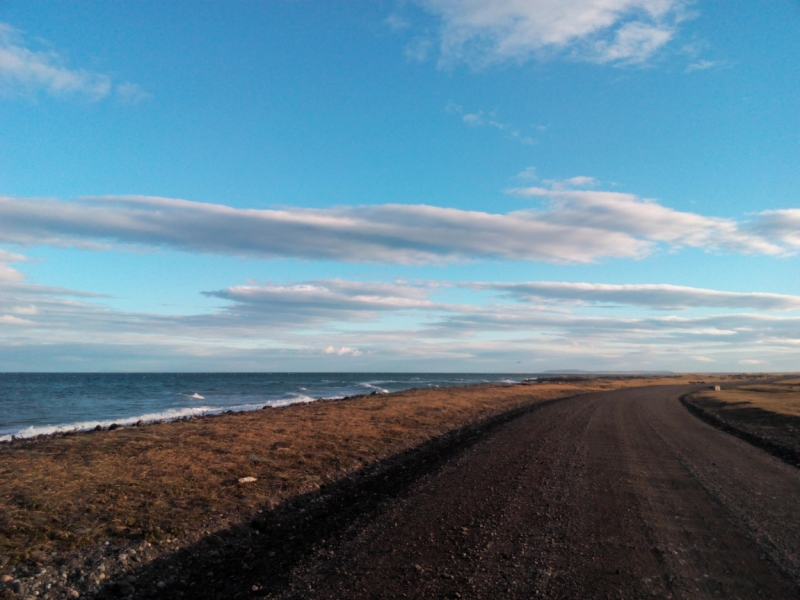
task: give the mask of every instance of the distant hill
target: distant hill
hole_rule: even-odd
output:
[[[543,374],[556,375],[671,375],[675,373],[671,371],[654,370],[650,371],[645,370],[637,371],[598,371],[576,370],[548,370],[543,372]]]

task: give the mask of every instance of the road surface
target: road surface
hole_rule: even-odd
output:
[[[592,394],[553,403],[500,426],[411,485],[404,493],[381,503],[381,509],[367,518],[354,521],[337,539],[324,540],[280,577],[282,589],[271,589],[266,597],[338,599],[385,598],[800,598],[800,470],[696,419],[678,401],[687,388],[665,386]]]

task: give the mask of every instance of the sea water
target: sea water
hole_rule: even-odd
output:
[[[244,411],[323,399],[333,399],[374,392],[386,393],[414,388],[429,388],[487,383],[514,383],[537,375],[504,374],[402,373],[168,373],[161,374],[66,373],[0,373],[0,441],[65,431],[92,429],[98,425],[105,427],[115,423],[121,425],[175,419],[194,415],[217,414],[226,411]]]

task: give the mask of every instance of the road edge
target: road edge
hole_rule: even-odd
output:
[[[764,438],[730,424],[696,405],[689,400],[690,396],[696,392],[690,392],[680,396],[679,401],[695,417],[719,430],[734,436],[774,456],[792,467],[800,469],[800,453],[791,448]]]

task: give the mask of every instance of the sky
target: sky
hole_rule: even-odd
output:
[[[797,371],[800,345],[800,3],[788,0],[758,3],[735,0],[287,0],[136,2],[0,1],[0,371],[357,371],[539,372],[549,370]]]

